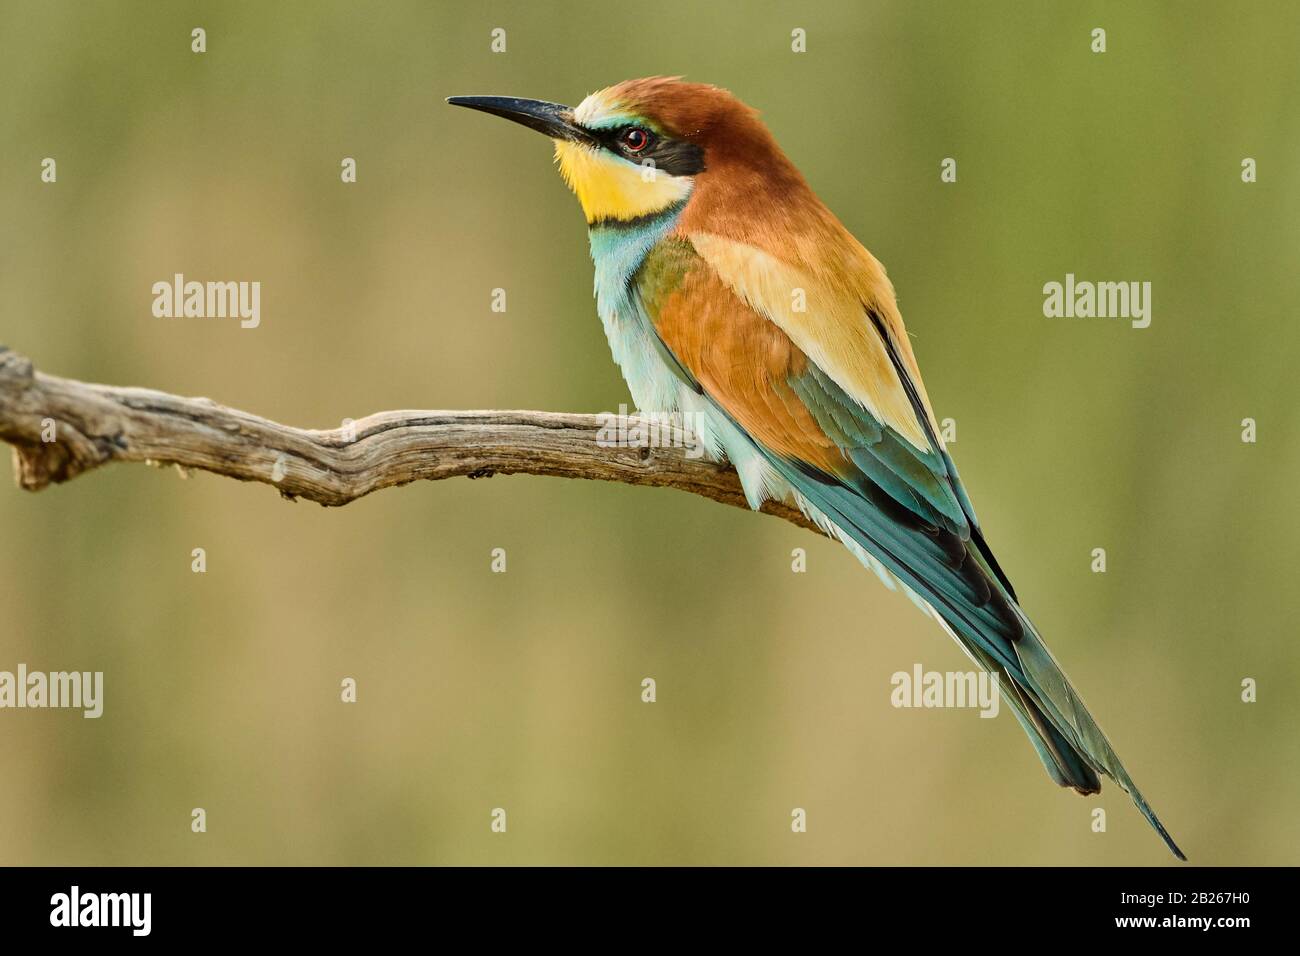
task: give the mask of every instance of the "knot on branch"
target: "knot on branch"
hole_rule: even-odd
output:
[[[0,438],[12,445],[15,481],[25,490],[40,490],[51,484],[66,481],[109,460],[114,454],[116,440],[114,436],[88,435],[82,429],[83,422],[71,420],[56,407],[51,395],[41,388],[40,378],[31,360],[4,346],[0,346]]]
[[[20,382],[24,380],[31,381],[34,376],[34,368],[30,359],[11,350],[8,346],[0,345],[0,390],[4,387],[3,383],[11,381]]]

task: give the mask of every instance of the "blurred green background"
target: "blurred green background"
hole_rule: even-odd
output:
[[[614,409],[628,397],[595,315],[584,225],[539,136],[443,104],[447,94],[504,93],[569,102],[632,75],[677,74],[726,86],[757,108],[823,199],[890,269],[938,415],[959,423],[954,453],[993,546],[1043,633],[1193,864],[1300,863],[1297,419],[1300,17],[1293,3],[465,3],[4,3],[0,31],[0,339],[52,374],[205,396],[288,423],[322,428],[384,408]],[[1087,799],[1053,787],[1012,717],[890,707],[892,672],[969,666],[947,637],[834,545],[783,523],[673,492],[525,477],[407,486],[334,510],[284,502],[268,487],[122,465],[35,495],[0,485],[0,668],[104,670],[106,714],[96,722],[67,711],[0,711],[0,863],[1166,864],[1173,859],[1116,787]],[[151,285],[173,276],[262,282],[262,327],[151,316]],[[1041,287],[1065,277],[1153,282],[1153,324],[1043,318]],[[338,702],[342,677],[359,680],[359,704]],[[491,808],[508,809],[508,834],[489,832]],[[190,808],[207,809],[208,833],[190,833]],[[488,573],[494,547],[508,549],[508,573]],[[1240,702],[1243,677],[1259,680],[1259,703]],[[808,810],[808,833],[790,833],[791,808]],[[359,182],[339,182],[344,156],[358,159]],[[958,183],[940,183],[939,162],[958,159]],[[1107,548],[1109,572],[1090,573],[1092,548]],[[508,289],[508,313],[489,311],[492,288]],[[808,573],[791,574],[792,548],[808,549]],[[38,180],[45,156],[58,160],[58,184]],[[658,703],[640,703],[643,677],[658,680]],[[207,29],[208,53],[190,52],[192,27]],[[1258,444],[1240,441],[1242,418],[1258,420]],[[190,572],[192,548],[207,549],[208,573]],[[1259,182],[1242,184],[1242,158],[1258,160]],[[1090,832],[1094,806],[1108,809],[1107,833]],[[507,29],[507,53],[489,51],[492,28]],[[1096,26],[1108,30],[1108,53],[1089,51]],[[790,52],[793,28],[807,30],[807,53]]]

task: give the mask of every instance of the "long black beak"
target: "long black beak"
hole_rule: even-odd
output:
[[[572,108],[551,102],[500,96],[453,96],[446,100],[451,105],[462,106],[496,115],[528,127],[552,138],[588,143],[595,142],[589,132],[575,124]]]

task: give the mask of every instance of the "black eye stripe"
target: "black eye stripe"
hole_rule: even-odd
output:
[[[643,163],[648,160],[653,162],[654,166],[667,174],[677,176],[692,176],[705,170],[704,151],[699,145],[674,139],[645,130],[650,139],[647,146],[637,151],[625,148],[620,139],[632,129],[645,129],[638,126],[622,126],[605,129],[589,131],[602,147],[631,162]]]

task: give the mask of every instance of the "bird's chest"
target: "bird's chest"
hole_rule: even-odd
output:
[[[672,413],[678,410],[681,382],[666,365],[657,344],[653,322],[641,303],[632,280],[650,249],[672,227],[672,219],[666,218],[636,224],[596,225],[590,230],[591,252],[595,268],[595,294],[598,310],[614,360],[619,365],[637,408],[646,412]]]

